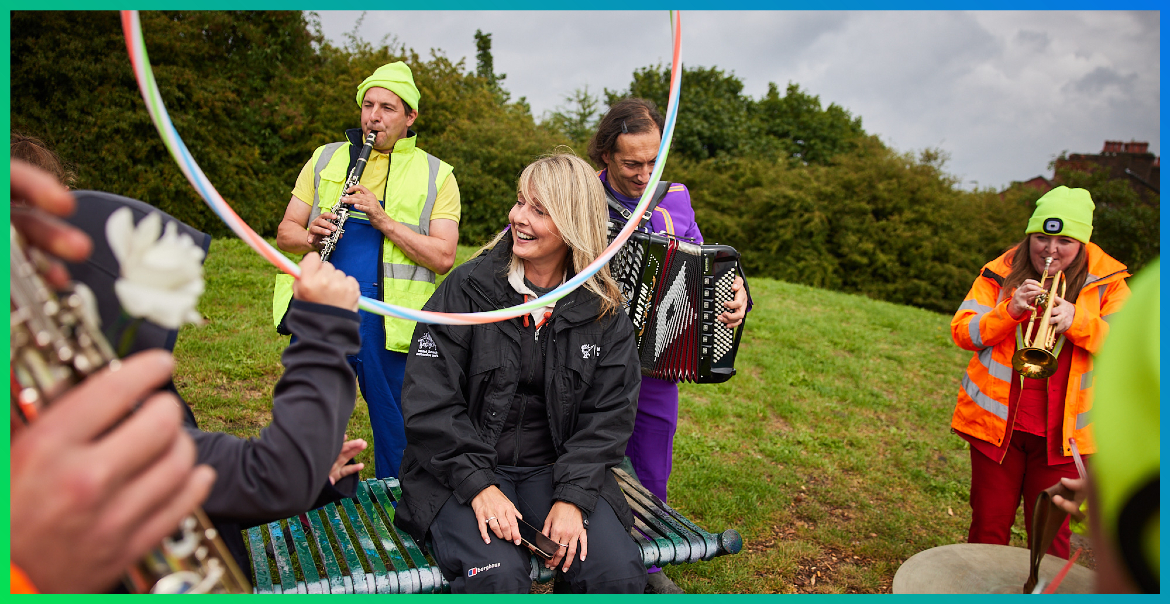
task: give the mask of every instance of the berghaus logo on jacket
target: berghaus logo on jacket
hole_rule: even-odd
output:
[[[416,353],[417,356],[422,357],[438,358],[439,355],[437,347],[430,333],[426,332],[418,339]]]
[[[495,563],[480,567],[475,567],[468,569],[467,574],[468,578],[473,577],[480,573],[496,568],[500,567],[502,563]]]

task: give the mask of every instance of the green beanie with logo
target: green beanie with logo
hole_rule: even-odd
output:
[[[398,61],[381,66],[358,86],[356,100],[360,109],[366,93],[369,88],[376,87],[384,88],[393,92],[411,109],[417,110],[421,94],[415,84],[411,70],[404,62]]]
[[[1066,236],[1088,244],[1093,228],[1093,214],[1095,205],[1088,190],[1082,189],[1071,189],[1062,185],[1048,192],[1037,201],[1036,209],[1027,225],[1026,234],[1039,233],[1054,236]]]

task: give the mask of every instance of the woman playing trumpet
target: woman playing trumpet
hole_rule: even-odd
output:
[[[1061,186],[1043,195],[1028,223],[1024,240],[985,266],[951,322],[953,340],[961,347],[975,352],[964,375],[952,421],[952,429],[971,444],[972,479],[969,499],[972,509],[969,543],[1007,544],[1022,496],[1025,506],[1025,522],[1031,532],[1031,507],[1039,493],[1065,477],[1077,477],[1069,440],[1074,439],[1081,453],[1095,452],[1089,413],[1093,403],[1093,359],[1108,332],[1107,317],[1118,310],[1128,296],[1126,267],[1090,242],[1094,205],[1088,191]],[[1050,376],[1030,379],[1013,369],[1013,356],[1020,345],[1046,349],[1056,360]],[[1047,553],[1068,558],[1070,533],[1067,519]],[[1064,283],[1052,288],[1057,273],[1063,273]],[[1056,291],[1050,305],[1043,298]]]

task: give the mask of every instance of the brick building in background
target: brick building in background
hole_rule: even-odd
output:
[[[1025,187],[1036,189],[1043,193],[1061,184],[1059,174],[1064,169],[1086,171],[1093,168],[1110,170],[1110,178],[1128,180],[1133,188],[1144,198],[1151,194],[1159,195],[1160,181],[1160,165],[1159,158],[1148,151],[1149,142],[1138,142],[1106,141],[1100,154],[1087,154],[1075,153],[1056,160],[1054,177],[1050,179],[1040,175],[1025,181],[1016,181],[1008,188]]]

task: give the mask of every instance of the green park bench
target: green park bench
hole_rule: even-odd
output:
[[[368,479],[359,483],[356,496],[280,521],[248,528],[245,536],[252,563],[256,593],[437,593],[449,591],[448,584],[431,558],[412,538],[392,525],[395,504],[402,497],[397,479]],[[645,489],[633,476],[627,464],[613,470],[636,519],[630,534],[640,547],[645,567],[695,562],[741,551],[743,538],[733,528],[716,535],[703,530]],[[553,579],[555,571],[546,569],[534,554],[530,559],[532,580],[542,582]]]

